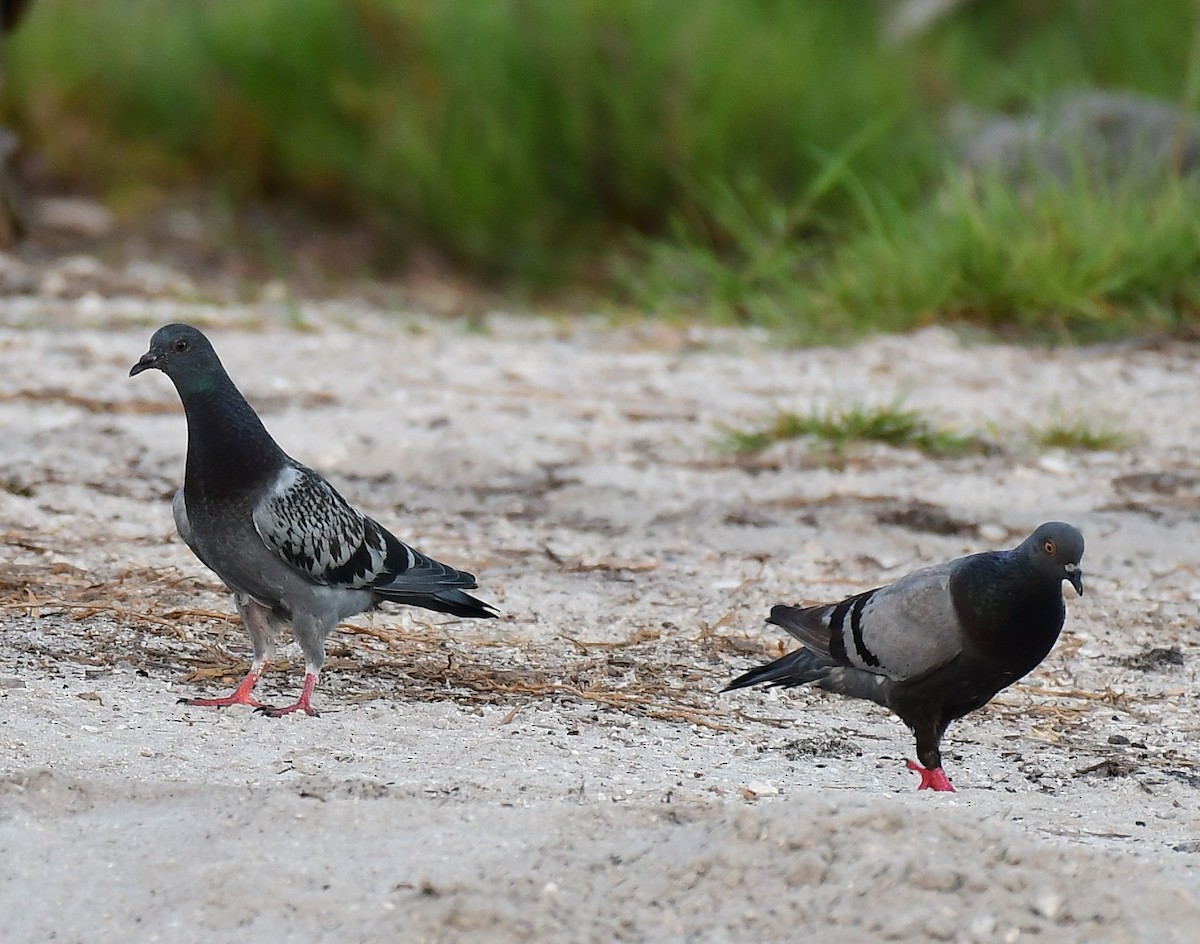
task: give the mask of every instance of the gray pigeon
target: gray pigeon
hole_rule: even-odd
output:
[[[349,504],[322,476],[292,459],[277,445],[225,371],[207,337],[193,326],[173,324],[160,328],[151,339],[149,350],[130,370],[130,377],[152,368],[161,370],[173,381],[183,405],[189,430],[184,482],[172,501],[178,533],[201,561],[227,584],[251,637],[254,658],[249,672],[231,695],[223,698],[184,700],[194,706],[252,705],[275,717],[299,710],[316,716],[310,701],[325,657],[324,640],[339,621],[391,601],[465,617],[494,618],[491,607],[463,591],[477,587],[475,577],[417,552]],[[302,693],[294,705],[270,709],[252,697],[254,687],[274,653],[276,632],[288,622],[305,656],[306,674]]]
[[[942,767],[940,743],[949,723],[986,704],[995,694],[1034,669],[1048,654],[1060,634],[1066,614],[1061,585],[1067,579],[1081,596],[1084,538],[1074,526],[1061,522],[1043,523],[1015,549],[974,554],[913,572],[890,585],[868,591],[834,604],[799,607],[776,605],[767,620],[800,640],[804,647],[736,678],[725,691],[758,684],[789,687],[810,683],[830,692],[870,700],[889,708],[914,731],[919,764],[908,760],[908,766],[922,775],[918,789],[954,790]]]

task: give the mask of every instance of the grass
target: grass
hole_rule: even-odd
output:
[[[978,180],[960,177],[948,186],[932,209],[915,212],[877,206],[864,229],[835,250],[804,291],[804,303],[812,307],[814,321],[840,312],[844,325],[904,330],[936,320],[958,320],[993,329],[1093,340],[1122,336],[1141,330],[1186,330],[1195,328],[1200,308],[1200,190],[1194,181],[1167,180],[1153,186],[1108,186],[1083,179],[1025,194],[997,178]]]
[[[878,114],[905,121],[922,107],[914,83],[894,81],[906,53],[878,48],[874,4],[737,4],[707,0],[681,5],[629,0],[450,0],[432,5],[422,0],[256,0],[178,4],[169,0],[39,0],[11,44],[7,96],[10,115],[65,179],[111,192],[190,176],[213,179],[242,197],[283,192],[333,210],[373,217],[404,241],[427,243],[473,270],[538,280],[575,273],[574,260],[634,233],[662,233],[672,212],[705,218],[704,193],[712,181],[745,178],[777,196],[815,175],[817,150],[838,151]],[[860,173],[885,177],[896,164],[896,144],[878,140],[854,154]],[[843,71],[835,96],[814,93]]]
[[[1090,420],[1081,416],[1068,416],[1056,411],[1046,426],[1030,428],[1029,434],[1031,441],[1038,447],[1088,451],[1120,451],[1131,447],[1133,438],[1119,422],[1114,419],[1106,417]]]
[[[839,450],[856,443],[880,443],[901,448],[912,448],[933,456],[950,456],[986,451],[991,447],[982,438],[936,425],[924,414],[917,410],[904,408],[899,402],[880,406],[857,405],[802,415],[791,412],[780,412],[764,426],[748,431],[725,429],[725,446],[736,453],[758,452],[777,442],[806,437],[824,441]]]
[[[1200,9],[1192,2],[1129,0],[998,0],[966,5],[915,40],[896,46],[883,39],[884,0],[834,3],[614,0],[255,0],[91,0],[38,0],[7,45],[3,111],[60,186],[97,192],[118,212],[134,212],[180,186],[214,188],[228,206],[283,198],[333,218],[365,220],[387,243],[381,257],[398,266],[413,249],[430,250],[475,276],[536,289],[585,282],[619,304],[667,316],[772,326],[796,340],[833,339],[953,320],[1041,336],[1104,337],[1147,330],[1190,331],[1200,308],[1197,189],[1176,182],[1151,193],[1075,185],[1030,196],[996,182],[947,178],[946,115],[958,103],[989,111],[1024,108],[1060,88],[1125,87],[1194,106],[1200,91]]]
[[[931,205],[908,209],[878,187],[871,191],[852,177],[844,161],[832,159],[817,184],[850,187],[858,193],[860,224],[831,247],[797,244],[793,232],[813,200],[804,197],[792,208],[777,208],[754,196],[726,193],[712,203],[736,247],[719,253],[685,233],[670,242],[647,243],[647,257],[626,285],[637,303],[651,310],[675,310],[693,318],[703,312],[723,322],[761,324],[782,330],[793,341],[823,342],[851,338],[869,331],[905,331],[933,323],[956,322],[1027,337],[1097,341],[1148,331],[1190,333],[1200,324],[1200,183],[1173,177],[1153,183],[1131,181],[1115,185],[1085,175],[1029,193],[996,176],[952,175]]]
[[[901,401],[886,405],[855,405],[802,414],[780,410],[765,425],[746,430],[722,429],[722,444],[727,450],[740,454],[757,453],[776,443],[808,437],[827,444],[839,452],[854,444],[879,443],[899,448],[911,448],[935,457],[951,457],[974,453],[996,453],[1003,447],[992,439],[937,424],[928,414],[903,406]],[[1134,439],[1114,417],[1089,418],[1067,414],[1055,408],[1047,425],[1027,429],[1027,441],[1037,448],[1058,448],[1074,451],[1117,451],[1129,448]]]

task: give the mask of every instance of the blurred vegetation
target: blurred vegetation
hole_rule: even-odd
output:
[[[900,401],[889,405],[855,405],[802,415],[791,412],[779,412],[764,426],[751,430],[724,429],[724,443],[730,451],[741,453],[758,452],[778,442],[807,437],[822,441],[839,451],[853,444],[880,443],[899,448],[912,448],[933,456],[951,456],[994,451],[995,446],[984,438],[939,425],[919,410],[906,408]]]
[[[1118,196],[1079,184],[1029,201],[997,183],[947,179],[946,115],[958,103],[989,111],[1020,108],[1061,87],[1123,87],[1193,106],[1200,80],[1200,8],[1191,0],[979,0],[899,45],[885,40],[880,0],[88,0],[38,0],[8,46],[4,112],[63,185],[96,191],[118,212],[178,185],[214,186],[234,201],[284,197],[333,216],[366,220],[397,248],[430,247],[470,274],[541,288],[583,281],[633,307],[673,316],[768,324],[803,338],[826,338],[945,320],[1085,337],[1188,327],[1200,310],[1200,260],[1195,187],[1182,183]]]
[[[1125,423],[1113,416],[1102,413],[1100,416],[1068,415],[1059,408],[1052,415],[1047,425],[1029,428],[1029,437],[1033,444],[1038,447],[1090,451],[1119,451],[1128,449],[1135,443],[1135,438],[1126,428]]]

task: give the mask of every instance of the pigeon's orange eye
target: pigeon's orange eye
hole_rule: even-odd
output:
[[[177,353],[185,353],[189,347],[189,342],[185,339],[176,339],[173,345],[173,350]]]
[[[1044,543],[1043,548],[1046,554],[1053,556],[1056,550],[1054,542],[1052,540],[1048,540]]]

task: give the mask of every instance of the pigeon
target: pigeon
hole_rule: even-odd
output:
[[[954,791],[942,767],[940,743],[949,723],[986,704],[995,694],[1033,670],[1049,653],[1061,632],[1066,613],[1061,584],[1065,580],[1083,595],[1081,562],[1085,539],[1070,523],[1046,522],[1014,549],[974,554],[911,572],[893,584],[861,593],[834,604],[807,606],[774,605],[767,620],[800,640],[802,648],[735,678],[725,691],[760,684],[789,687],[810,683],[829,692],[873,701],[891,710],[914,732],[918,762],[908,761],[907,766],[922,776],[917,790]]]
[[[276,718],[297,711],[316,716],[311,700],[325,656],[325,639],[339,621],[392,601],[468,618],[495,618],[494,608],[464,592],[478,586],[475,577],[418,552],[349,504],[323,476],[291,458],[278,446],[224,369],[208,338],[199,330],[186,324],[169,324],[154,333],[148,350],[130,370],[130,377],[158,368],[173,381],[187,415],[188,441],[184,481],[171,503],[178,533],[197,557],[227,585],[251,637],[253,658],[250,670],[231,695],[223,698],[182,699],[186,705],[220,707],[246,703]],[[273,709],[253,698],[253,689],[273,657],[278,630],[288,623],[305,656],[306,673],[302,691],[295,704]]]

